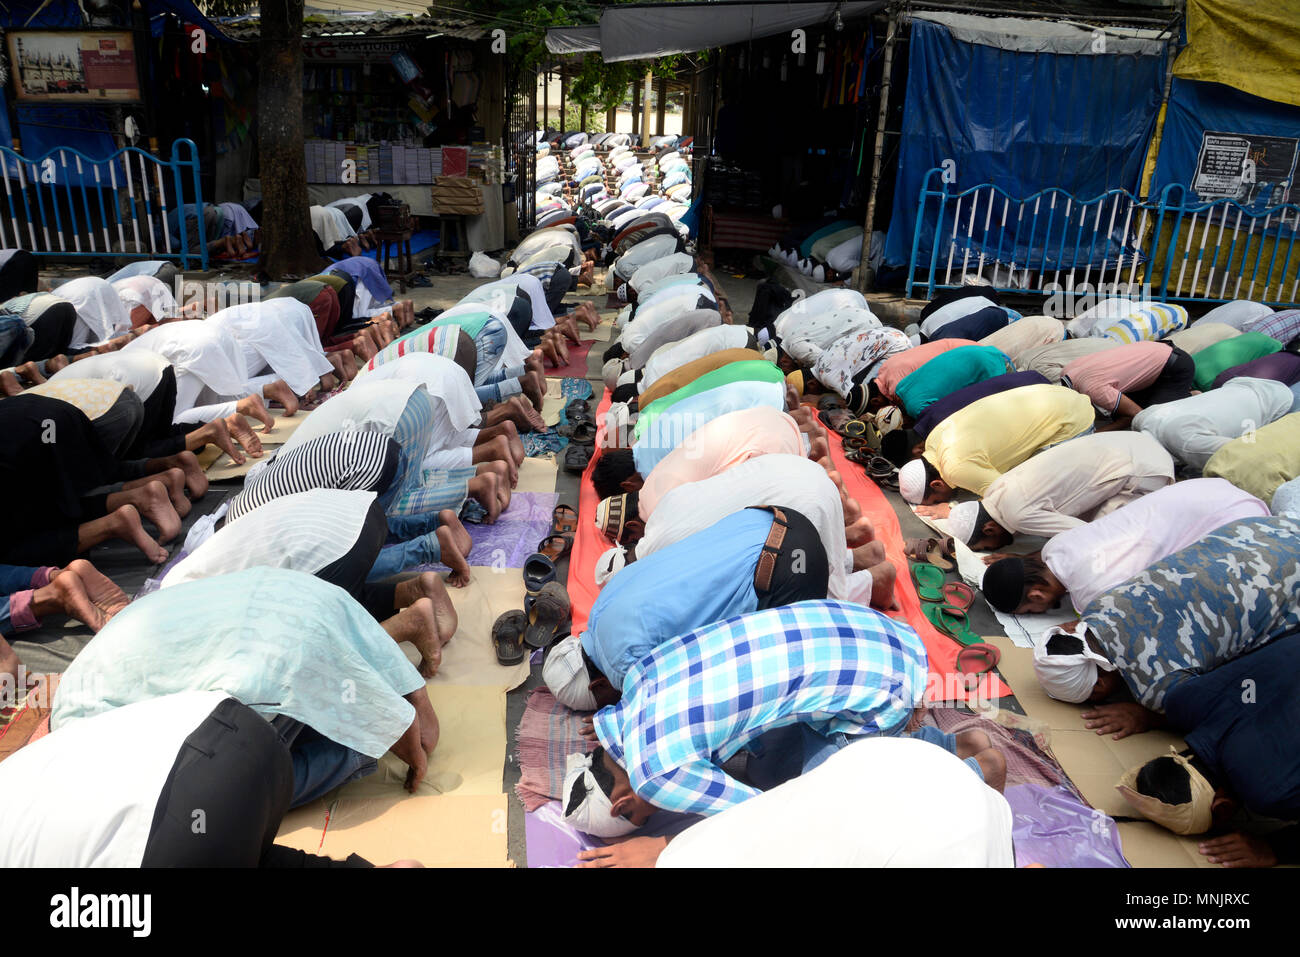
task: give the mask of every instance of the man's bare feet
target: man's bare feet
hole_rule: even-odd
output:
[[[263,424],[263,434],[273,431],[275,420],[263,400],[262,396],[256,395],[250,395],[236,401],[236,412],[257,420]]]
[[[331,392],[338,387],[342,380],[336,372],[320,376],[318,389],[311,391],[313,392],[303,398],[309,402],[315,402],[321,393],[327,393]]]
[[[994,747],[990,747],[973,756],[981,769],[986,785],[1001,793],[1005,787],[1007,766],[1005,757],[1000,749]]]
[[[436,674],[441,662],[441,651],[443,643],[439,637],[433,604],[428,598],[420,598],[381,624],[396,643],[411,642],[420,653],[419,671],[422,677],[431,678]]]
[[[898,609],[898,605],[894,597],[894,593],[897,576],[897,570],[893,562],[883,562],[869,569],[873,583],[870,603],[872,607],[888,611]]]
[[[874,527],[870,520],[864,516],[846,526],[845,531],[846,541],[850,548],[854,548],[874,540]]]
[[[278,402],[283,408],[285,417],[292,417],[299,410],[299,398],[283,380],[277,380],[263,387],[263,396],[270,401]]]
[[[427,773],[428,753],[424,750],[421,734],[421,722],[417,712],[417,716],[403,734],[391,747],[392,753],[406,764],[409,768],[405,783],[405,789],[413,794]]]
[[[24,390],[22,384],[12,372],[5,370],[0,373],[0,393],[7,397],[12,397],[20,395]]]
[[[15,371],[18,375],[35,384],[42,384],[47,381],[46,377],[43,375],[35,362],[29,361],[16,366]]]
[[[519,381],[523,391],[523,395],[529,400],[535,413],[540,413],[543,408],[546,388],[545,377],[541,371],[535,371],[530,369]],[[539,416],[537,421],[541,421]]]
[[[138,547],[150,561],[159,564],[167,560],[168,552],[145,531],[139,511],[131,504],[121,506],[102,518],[82,525],[79,530],[78,552],[82,552],[93,545],[111,538],[119,538]]]
[[[534,348],[530,354],[525,360],[525,367],[530,372],[534,372],[544,376],[545,369],[544,362],[544,354],[540,348]]]
[[[225,418],[224,422],[232,437],[254,458],[260,458],[263,454],[263,447],[257,435],[242,414],[237,413]]]
[[[378,350],[372,341],[367,336],[361,335],[356,335],[351,342],[352,352],[359,364],[364,364],[374,357]]]
[[[160,482],[166,489],[171,502],[176,511],[177,515],[183,519],[189,512],[192,504],[186,494],[186,476],[181,468],[168,468],[143,478],[122,484],[124,489],[134,488],[152,482]]]
[[[435,531],[441,549],[440,562],[451,569],[446,582],[454,587],[465,587],[470,581],[471,572],[466,556],[466,552],[461,550],[456,529],[444,526]]]
[[[886,552],[883,543],[872,541],[852,549],[853,559],[853,567],[855,571],[871,568],[886,561]]]
[[[69,572],[74,573],[80,580],[90,600],[105,616],[105,620],[109,620],[126,606],[130,600],[126,593],[88,561],[83,559],[76,559],[55,576],[60,577]]]
[[[467,556],[472,548],[472,538],[454,510],[444,509],[438,513],[439,527],[451,529],[453,535],[453,539],[459,550]]]
[[[170,541],[179,533],[181,526],[180,518],[171,502],[166,486],[160,482],[151,480],[141,485],[110,494],[107,499],[109,509],[116,509],[124,505],[133,505],[142,517],[153,523],[158,529],[160,542]]]
[[[70,361],[66,355],[62,353],[49,358],[45,361],[46,371],[52,375],[60,371],[68,366]]]
[[[171,456],[167,456],[157,460],[152,460],[167,468],[180,468],[185,476],[185,482],[191,499],[201,498],[208,491],[209,483],[205,473],[193,451],[186,450]]]
[[[84,623],[96,632],[103,628],[108,619],[89,597],[83,583],[76,572],[69,567],[56,572],[48,584],[33,591],[32,600],[32,611],[39,619],[53,613],[60,613]]]
[[[186,436],[187,448],[201,449],[208,444],[215,445],[229,456],[234,464],[241,465],[246,462],[246,458],[236,444],[224,419],[219,418],[206,423],[198,429],[192,431]]]
[[[486,524],[493,524],[508,505],[510,497],[509,485],[496,474],[489,473],[478,475],[468,481],[468,490],[469,496],[480,503],[488,512]]]
[[[432,572],[423,572],[396,585],[394,602],[397,609],[405,608],[422,598],[430,600],[433,605],[439,640],[443,646],[454,636],[458,627],[458,616],[445,584],[440,576]]]

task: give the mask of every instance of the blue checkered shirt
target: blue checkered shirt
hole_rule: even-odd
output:
[[[801,721],[824,734],[862,735],[901,732],[923,696],[927,679],[927,655],[913,628],[860,605],[828,600],[802,602],[724,620],[666,642],[633,666],[625,679],[623,700],[596,713],[594,723],[601,745],[626,769],[636,794],[660,808],[686,813],[716,814],[759,793],[725,774],[719,766],[765,732]]]

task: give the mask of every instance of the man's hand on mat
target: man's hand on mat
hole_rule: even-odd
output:
[[[1131,702],[1120,702],[1098,706],[1088,711],[1082,712],[1081,716],[1085,721],[1085,726],[1096,731],[1098,735],[1112,733],[1114,741],[1148,730],[1151,726],[1150,712],[1141,705]]]
[[[654,867],[659,856],[668,843],[667,837],[632,837],[608,846],[584,851],[578,853],[579,867],[592,868],[645,868]]]
[[[1278,859],[1272,847],[1265,841],[1257,837],[1239,832],[1235,832],[1224,836],[1200,842],[1198,848],[1208,861],[1229,868],[1241,868],[1272,867],[1278,865]]]
[[[591,717],[586,717],[582,719],[580,727],[580,735],[585,739],[592,742],[598,742],[598,738],[594,730],[594,719]]]
[[[940,519],[947,519],[950,513],[951,507],[949,503],[940,503],[942,504],[917,506],[915,510],[917,515],[924,517]]]

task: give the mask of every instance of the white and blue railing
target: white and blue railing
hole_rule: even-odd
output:
[[[945,181],[943,169],[929,170],[921,187],[906,288],[908,297],[932,298],[936,289],[959,287],[978,275],[1003,292],[1050,295],[1076,289],[1143,289],[1145,297],[1164,302],[1219,302],[1246,297],[1274,306],[1295,307],[1300,289],[1300,255],[1294,250],[1300,221],[1300,205],[1245,206],[1229,198],[1200,203],[1183,185],[1168,185],[1154,198],[1143,202],[1126,189],[1112,189],[1086,200],[1054,187],[1018,199],[992,183],[953,192]]]
[[[61,258],[175,259],[183,268],[208,267],[208,253],[202,214],[203,206],[197,147],[189,138],[174,141],[169,159],[164,160],[136,147],[125,147],[104,158],[92,158],[71,147],[57,147],[35,159],[0,146],[0,164],[4,193],[0,200],[0,249],[22,248],[42,257]],[[192,215],[197,217],[197,229],[192,236],[185,221]]]

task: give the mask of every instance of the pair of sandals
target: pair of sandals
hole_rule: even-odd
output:
[[[550,533],[539,543],[534,557],[541,556],[550,562],[550,576],[547,580],[553,580],[555,576],[555,563],[567,556],[571,551],[578,523],[578,514],[572,506],[561,504],[553,509]],[[527,571],[529,563],[525,562],[525,584],[530,593],[537,590],[530,586]],[[546,583],[542,581],[537,587]]]
[[[522,663],[528,649],[543,649],[570,631],[571,603],[566,590],[558,581],[551,580],[526,602],[525,610],[511,610],[498,617],[493,626],[491,636],[498,662],[506,667]]]
[[[922,600],[922,612],[936,629],[962,646],[955,663],[959,672],[973,678],[993,670],[1000,661],[1000,651],[993,645],[983,642],[969,627],[968,611],[974,601],[974,590],[963,582],[945,582],[944,569],[928,562],[912,560],[909,564],[918,595]],[[935,540],[916,540],[921,543]]]
[[[594,418],[591,414],[589,401],[582,399],[574,399],[567,404],[564,411],[566,422],[556,430],[561,435],[569,439],[563,458],[563,466],[566,471],[576,474],[584,472],[594,456],[594,445],[597,432],[597,428]]]

